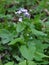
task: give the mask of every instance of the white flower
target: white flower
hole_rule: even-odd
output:
[[[19,20],[19,22],[22,22],[22,17],[20,17]]]
[[[17,12],[14,13],[16,14],[21,14],[22,12],[21,11],[17,11]]]
[[[20,11],[23,12],[23,13],[29,11],[27,9],[21,8],[20,7]]]
[[[26,35],[29,36],[29,34]]]

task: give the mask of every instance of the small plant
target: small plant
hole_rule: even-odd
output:
[[[1,0],[0,3],[0,8],[1,6],[0,11],[0,65],[49,65],[49,16],[48,18],[49,14],[49,10],[48,12],[49,8],[48,6],[49,4],[49,0],[30,0],[32,1],[28,0],[17,0],[19,1],[15,0],[7,0],[9,1],[5,0]],[[26,17],[26,10],[28,14],[27,15]],[[29,18],[28,16],[29,14]],[[21,21],[20,19],[21,17]]]

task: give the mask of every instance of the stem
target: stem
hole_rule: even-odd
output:
[[[1,53],[0,55],[0,65],[4,65],[2,63],[1,57]]]
[[[26,65],[28,65],[28,61],[26,59]]]

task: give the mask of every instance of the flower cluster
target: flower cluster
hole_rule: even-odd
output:
[[[14,13],[19,15],[22,14],[25,16],[25,17],[30,18],[30,15],[27,9],[21,8],[16,12]],[[22,22],[23,18],[22,20],[22,15],[19,17],[19,21]]]

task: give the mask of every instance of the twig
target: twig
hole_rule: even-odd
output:
[[[44,9],[44,13],[45,11],[49,17],[49,13],[48,9]]]
[[[41,21],[46,22],[47,20],[47,18],[45,18]]]

